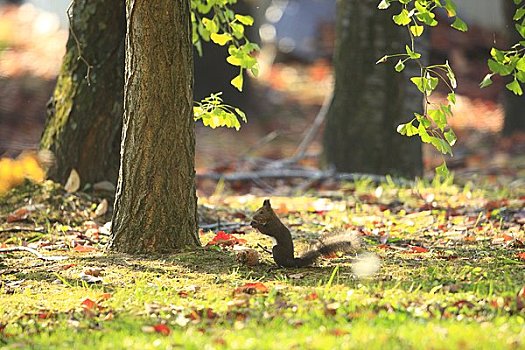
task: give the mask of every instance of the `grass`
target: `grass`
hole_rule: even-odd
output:
[[[413,188],[399,188],[392,184],[382,184],[380,190],[371,183],[346,184],[334,192],[316,192],[307,197],[272,197],[272,202],[281,217],[292,229],[300,250],[314,234],[343,227],[361,232],[366,243],[365,251],[381,259],[380,269],[370,277],[357,278],[354,271],[358,258],[346,256],[322,261],[317,267],[297,269],[276,269],[269,255],[259,250],[263,262],[255,268],[239,264],[230,248],[207,247],[171,255],[134,257],[103,252],[105,236],[93,245],[97,250],[84,253],[74,252],[68,242],[88,234],[83,225],[101,199],[95,195],[66,193],[50,182],[40,186],[25,184],[0,200],[0,215],[4,216],[29,202],[42,204],[46,207],[18,225],[46,227],[45,232],[0,233],[0,243],[17,244],[24,242],[63,244],[67,248],[49,253],[70,257],[63,261],[41,261],[26,253],[0,254],[0,345],[7,349],[222,349],[525,349],[525,295],[519,294],[525,283],[523,252],[523,193],[518,189],[459,187],[448,184],[419,183]],[[250,215],[262,202],[261,198],[228,196],[223,194],[200,201],[209,208],[210,219],[221,217],[222,222],[242,221],[240,214]],[[270,242],[247,227],[240,226],[248,246],[257,249],[257,243],[269,246]],[[81,278],[86,270],[99,270],[101,282],[89,283]],[[238,289],[248,283],[259,283],[267,289],[244,294]],[[205,243],[213,237],[212,232],[200,236]],[[12,228],[14,224],[1,224],[0,229]],[[95,219],[102,225],[107,216]]]

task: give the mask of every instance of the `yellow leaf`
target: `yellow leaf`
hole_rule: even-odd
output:
[[[230,34],[226,33],[221,34],[213,33],[210,37],[213,42],[219,45],[223,46],[228,42],[232,40],[232,36]]]
[[[243,82],[243,78],[242,71],[240,74],[233,79],[231,80],[231,84],[238,89],[238,90],[242,92]]]

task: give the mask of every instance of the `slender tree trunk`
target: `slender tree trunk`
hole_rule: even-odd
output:
[[[504,121],[503,134],[508,135],[519,132],[525,132],[525,95],[517,96],[506,88],[504,91],[504,102],[505,116]],[[515,23],[512,19],[517,8],[513,1],[509,0],[504,0],[503,3],[507,26],[507,39],[509,47],[521,40],[523,40],[515,28]]]
[[[132,253],[168,252],[187,246],[196,246],[199,242],[197,234],[197,204],[194,177],[195,134],[192,108],[193,102],[192,90],[193,70],[190,13],[190,0],[127,0],[127,25],[125,79],[125,106],[119,178],[112,224],[111,250]]]
[[[41,148],[50,150],[55,154],[56,160],[55,166],[51,168],[48,174],[54,181],[65,182],[72,168],[77,170],[83,183],[92,183],[104,180],[116,181],[118,170],[120,139],[123,105],[125,14],[125,2],[121,0],[75,0],[72,9],[72,20],[66,53],[48,111],[48,117],[41,142]]]
[[[403,52],[405,43],[408,39],[406,29],[397,27],[392,21],[393,11],[379,11],[375,0],[338,0],[337,40],[334,57],[335,75],[334,97],[328,112],[323,144],[324,148],[324,157],[328,165],[334,165],[338,171],[412,176],[421,174],[422,170],[421,144],[418,139],[410,139],[396,133],[396,126],[412,119],[413,112],[422,111],[422,98],[417,89],[408,79],[406,74],[419,75],[419,71],[408,65],[404,74],[395,73],[392,64],[374,64],[384,54]]]

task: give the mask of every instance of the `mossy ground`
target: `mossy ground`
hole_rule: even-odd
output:
[[[28,348],[41,349],[214,349],[347,349],[514,349],[525,348],[525,295],[519,293],[525,285],[524,193],[521,187],[500,188],[418,183],[411,188],[400,188],[392,184],[375,185],[364,181],[310,193],[306,196],[271,197],[278,214],[293,231],[299,250],[318,233],[341,229],[359,231],[365,244],[364,250],[380,259],[380,269],[370,276],[358,278],[353,270],[362,257],[347,256],[324,260],[315,267],[298,269],[279,269],[257,245],[271,246],[271,242],[243,224],[262,202],[262,197],[220,194],[200,200],[203,219],[238,223],[238,237],[245,239],[247,246],[258,250],[262,258],[261,265],[251,267],[239,264],[230,248],[212,246],[166,256],[130,256],[104,252],[105,235],[91,236],[86,220],[101,225],[110,218],[109,213],[93,219],[93,214],[102,197],[92,194],[68,194],[55,184],[34,185],[27,183],[0,199],[0,245],[32,244],[40,251],[52,246],[48,254],[68,256],[64,261],[43,261],[26,252],[0,254],[0,345],[8,349]],[[25,220],[7,224],[5,218],[16,209],[28,205],[38,206]],[[81,277],[96,271],[101,281],[93,283]],[[260,283],[247,294],[238,289],[247,283]],[[213,237],[213,232],[204,232],[200,238],[204,244]],[[95,249],[85,252],[75,251],[78,244]]]

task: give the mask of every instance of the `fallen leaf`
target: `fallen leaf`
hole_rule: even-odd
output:
[[[243,293],[247,294],[266,293],[268,292],[268,288],[263,284],[259,282],[254,282],[256,283],[247,283],[244,285],[235,289],[234,294]]]
[[[410,246],[408,253],[425,253],[429,252],[429,250],[423,247],[415,246]]]
[[[84,274],[89,275],[96,277],[97,277],[101,276],[103,271],[101,268],[92,267],[90,268],[85,268],[83,271]]]
[[[525,262],[525,252],[521,253],[518,253],[517,256],[520,260],[524,260]]]
[[[309,294],[305,297],[305,300],[314,300],[318,299],[318,294],[314,292],[313,292]]]
[[[246,243],[246,240],[242,239],[239,239],[236,237],[223,231],[218,231],[216,235],[207,243],[207,246],[215,245],[224,246],[233,246],[237,244],[241,245]]]
[[[78,173],[75,169],[72,169],[64,187],[65,190],[69,193],[73,193],[79,190],[81,181],[80,182],[80,177]]]
[[[98,304],[94,301],[88,298],[86,298],[81,302],[81,306],[86,310],[92,310],[96,308],[98,308]]]
[[[97,300],[100,301],[98,302],[110,299],[112,296],[112,294],[110,293],[104,293],[99,296],[98,296]]]
[[[7,216],[7,222],[10,223],[26,220],[31,212],[26,208],[24,207],[18,209],[11,213]]]
[[[80,245],[78,245],[74,247],[73,250],[77,252],[89,252],[97,250],[95,247]]]
[[[98,205],[94,213],[94,217],[99,217],[104,215],[107,213],[109,205],[107,199],[103,199]]]
[[[158,325],[154,325],[153,327],[155,331],[156,332],[166,336],[170,334],[171,332],[170,328],[167,325],[163,324],[156,324]]]

